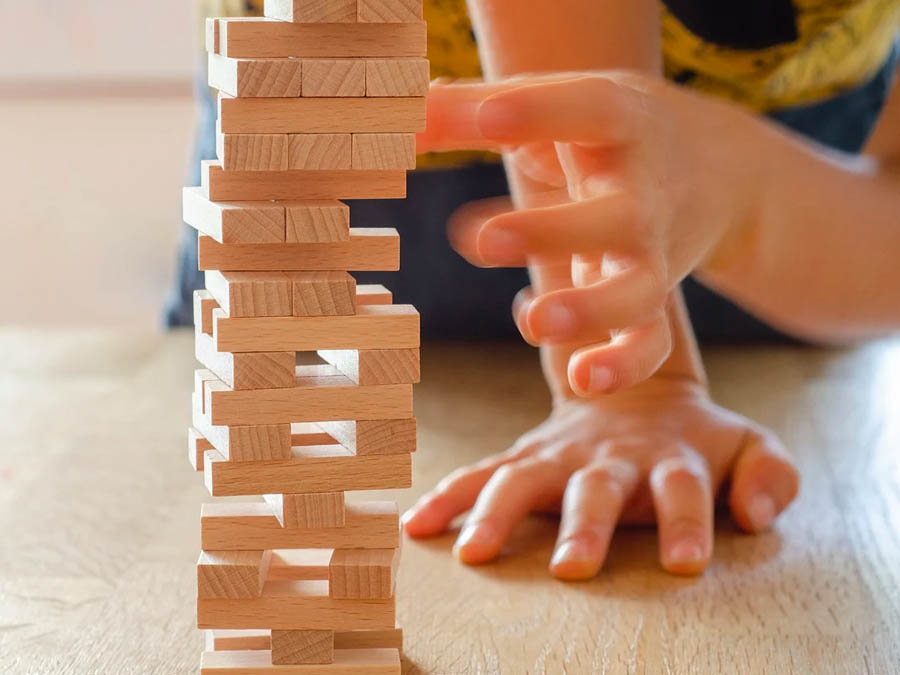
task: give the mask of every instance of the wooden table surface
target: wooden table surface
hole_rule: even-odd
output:
[[[405,673],[898,673],[900,666],[900,340],[839,353],[789,348],[709,352],[707,358],[717,400],[777,429],[799,459],[803,478],[802,496],[769,535],[746,537],[720,518],[714,563],[701,579],[669,577],[658,569],[654,532],[634,529],[617,532],[609,564],[595,581],[576,585],[552,581],[545,572],[556,530],[551,518],[534,518],[521,528],[508,556],[489,567],[465,568],[451,558],[452,536],[405,544],[398,589],[400,621],[406,635]],[[0,672],[14,675],[196,673],[203,637],[193,626],[199,504],[208,496],[186,462],[186,431],[193,364],[190,334],[160,336],[104,332],[2,328],[0,342]],[[532,350],[507,346],[427,345],[423,351],[423,382],[415,391],[421,448],[414,458],[414,489],[396,495],[403,508],[453,466],[502,448],[545,415],[548,402]]]

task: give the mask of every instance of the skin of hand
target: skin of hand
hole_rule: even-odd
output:
[[[797,494],[799,477],[776,437],[749,421],[712,403],[703,385],[686,378],[656,377],[638,386],[600,399],[569,398],[557,401],[549,418],[519,439],[510,449],[449,474],[404,516],[405,530],[415,538],[443,533],[458,515],[471,508],[454,549],[463,563],[484,563],[498,556],[516,525],[532,511],[558,511],[561,515],[559,535],[549,567],[552,576],[567,580],[589,579],[601,570],[616,524],[658,524],[661,564],[668,572],[697,575],[707,566],[713,550],[714,495],[726,496],[732,515],[741,528],[749,532],[764,531]]]
[[[543,267],[561,266],[572,275],[569,286],[538,293],[529,288],[517,298],[513,311],[521,334],[533,345],[567,344],[576,348],[568,363],[568,383],[578,395],[593,396],[632,386],[652,375],[669,354],[671,342],[665,310],[668,295],[682,279],[707,258],[728,233],[738,231],[753,218],[758,171],[741,145],[747,116],[732,107],[687,93],[661,80],[637,74],[604,72],[517,77],[494,83],[434,84],[428,103],[429,129],[419,137],[420,149],[493,148],[510,153],[518,169],[534,181],[558,187],[564,198],[551,199],[548,205],[485,215],[484,210],[463,211],[452,227],[451,240],[463,257],[480,266],[523,266],[539,258]]]

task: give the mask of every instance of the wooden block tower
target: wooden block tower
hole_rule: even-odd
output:
[[[399,237],[393,228],[351,228],[349,208],[340,199],[405,197],[407,171],[415,165],[415,132],[423,130],[429,74],[421,0],[266,0],[264,19],[209,19],[207,26],[210,85],[219,90],[218,161],[204,163],[202,186],[184,189],[184,220],[198,230],[199,268],[205,271],[206,288],[194,296],[196,356],[204,367],[196,372],[188,455],[212,496],[248,496],[243,500],[204,504],[201,513],[201,554],[197,564],[199,628],[207,630],[207,645],[200,662],[202,675],[400,673],[401,630],[396,626],[394,592],[400,542],[398,508],[394,502],[344,500],[346,491],[409,487],[416,436],[411,387],[419,378],[419,315],[411,305],[393,305],[391,292],[379,285],[357,285],[350,271],[399,269]]]

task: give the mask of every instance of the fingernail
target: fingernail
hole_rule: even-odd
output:
[[[453,550],[472,545],[492,545],[495,540],[493,533],[488,526],[475,524],[465,526],[458,537]]]
[[[567,562],[581,562],[589,560],[589,555],[585,546],[578,542],[569,540],[563,543],[556,548],[551,560],[551,565],[558,565]]]
[[[750,521],[755,530],[764,530],[770,527],[776,515],[776,505],[774,499],[769,495],[765,493],[758,493],[751,498],[747,510]]]
[[[496,261],[501,262],[511,259],[518,259],[523,255],[521,237],[510,229],[499,227],[487,227],[478,235],[477,246],[479,255],[488,262]]]
[[[595,365],[590,367],[589,386],[590,391],[597,393],[602,393],[607,391],[612,387],[614,380],[614,375],[612,370],[605,366],[597,366]]]
[[[512,118],[515,113],[513,107],[497,97],[491,97],[481,102],[476,115],[476,125],[483,137],[490,139],[502,139],[508,131]]]
[[[574,312],[565,305],[558,302],[552,302],[541,312],[538,330],[543,336],[558,339],[564,338],[574,332],[575,324],[575,317]]]
[[[701,562],[703,559],[703,551],[699,544],[692,540],[682,540],[673,545],[670,549],[668,557],[670,563],[680,564]]]

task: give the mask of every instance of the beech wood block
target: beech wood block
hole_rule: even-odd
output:
[[[291,134],[287,136],[288,142],[287,164],[285,169],[298,170],[350,169],[352,144],[350,134]]]
[[[362,59],[303,59],[303,97],[366,97],[366,61]]]
[[[204,550],[302,549],[307,548],[327,549],[346,548],[396,548],[399,544],[399,513],[396,503],[381,501],[346,503],[345,508],[345,522],[343,527],[301,530],[282,527],[269,505],[262,502],[231,502],[202,503],[201,510],[201,545]]]
[[[358,0],[358,22],[375,22],[392,23],[418,20],[423,18],[423,0]]]
[[[357,308],[357,314],[348,316],[234,318],[226,317],[220,308],[213,311],[214,338],[219,351],[241,352],[254,351],[309,351],[320,349],[397,349],[419,348],[419,314],[412,305],[364,305]],[[317,421],[296,419],[292,421]]]
[[[417,427],[415,418],[389,420],[373,420],[320,422],[318,426],[337,442],[356,455],[405,454],[415,452],[417,445]]]
[[[232,426],[212,425],[208,414],[201,410],[200,397],[196,392],[192,398],[192,424],[209,441],[222,457],[229,461],[239,462],[290,458],[294,439],[290,424],[279,424]]]
[[[203,550],[200,555],[197,565],[198,598],[244,598],[259,597],[262,591],[270,559],[270,551],[257,550],[253,551],[211,551]]]
[[[415,134],[352,134],[352,167],[356,169],[377,170],[395,169],[414,170],[416,165],[416,143]]]
[[[363,133],[420,132],[425,130],[425,96],[428,87],[427,60],[421,59],[366,60],[366,97],[338,98],[235,98],[221,93],[218,100],[221,131],[227,134],[319,133]],[[394,93],[406,90],[417,92],[412,94]]]
[[[208,86],[236,97],[300,97],[303,79],[302,74],[302,60],[295,58],[271,59],[237,59],[212,53],[208,57]]]
[[[285,171],[224,171],[220,163],[204,160],[201,164],[202,187],[209,199],[216,201],[314,200],[327,199],[383,199],[404,198],[406,194],[406,172],[402,170],[379,170],[367,171],[348,169],[289,170]]]
[[[362,385],[374,385],[416,383],[420,382],[420,353],[418,348],[405,349],[357,350],[319,350],[319,355],[355,383]]]
[[[283,272],[245,272],[206,270],[205,275],[206,288],[227,315],[233,317],[261,317],[290,316],[292,312],[292,282]]]
[[[295,373],[295,353],[287,351],[277,352],[250,352],[237,354],[217,351],[212,337],[203,333],[195,333],[195,358],[230,387],[237,390],[252,389],[268,389],[294,386],[296,382]]]
[[[423,21],[387,24],[349,23],[320,23],[298,24],[259,18],[217,19],[218,37],[216,51],[226,56],[244,58],[313,57],[379,57],[383,56],[404,57],[426,56],[426,25]]]
[[[195,332],[201,334],[212,336],[213,328],[213,311],[220,308],[218,304],[208,291],[204,289],[194,291],[193,302],[195,328]]]
[[[401,59],[368,59],[366,67],[366,96],[371,97],[390,97],[385,100],[417,100],[402,97],[424,97],[428,94],[430,79],[429,60],[421,58],[403,58]],[[375,131],[421,131],[421,129],[380,129]],[[368,130],[360,128],[360,132]]]
[[[219,18],[207,17],[205,24],[205,47],[208,52],[213,53],[217,53],[220,51],[219,32]]]
[[[188,456],[191,466],[197,471],[203,471],[203,456],[204,452],[214,447],[198,430],[193,427],[188,427]]]
[[[393,596],[397,570],[400,556],[400,548],[394,549],[338,549],[333,551],[329,566],[329,590],[331,597],[346,599],[386,599]]]
[[[227,171],[283,171],[289,169],[289,147],[287,134],[225,134],[217,133],[216,140],[216,154],[223,168]]]
[[[334,659],[334,631],[328,630],[271,630],[271,659],[273,665],[318,664],[332,663]]]
[[[292,287],[292,310],[294,316],[313,316],[350,315],[356,313],[356,281],[349,273],[340,271],[314,271],[310,272],[292,272],[287,274]]]
[[[380,305],[391,304],[393,299],[392,292],[380,284],[357,284],[356,295],[356,300],[357,306],[366,305]],[[210,309],[210,319],[212,313]]]
[[[283,528],[310,529],[342,527],[345,522],[345,501],[343,492],[320,492],[322,493],[280,494],[267,494],[263,495],[265,501],[272,509]]]
[[[350,225],[349,206],[337,200],[319,200],[300,202],[281,202],[285,209],[286,221],[286,232],[285,240],[289,243],[305,243],[347,241],[350,239]]]
[[[285,238],[285,208],[277,204],[254,202],[214,202],[207,197],[202,187],[183,188],[183,220],[201,233],[211,237],[221,243],[268,243],[283,242]]]
[[[287,270],[319,271],[324,270],[373,271],[394,271],[399,269],[400,245],[397,230],[390,228],[351,228],[349,239],[341,241],[270,244],[221,244],[210,237],[202,236],[198,237],[198,260],[200,270],[216,269],[225,271],[240,270],[266,271]]]
[[[270,631],[263,629],[211,629],[206,631],[205,641],[206,651],[245,650],[268,650],[270,646]],[[400,627],[392,629],[376,630],[363,630],[335,632],[335,649],[343,649],[393,648],[402,650],[403,632]],[[325,571],[327,576],[327,566],[330,552],[326,552]],[[270,575],[275,561],[275,552],[270,565]]]
[[[231,651],[205,651],[201,657],[201,675],[401,675],[400,652],[396,649],[372,648],[374,649],[335,649],[333,662],[328,664],[282,665],[271,665],[271,653],[267,650]]]
[[[215,450],[206,451],[204,458],[204,481],[211,496],[231,496],[279,493],[304,493],[340,490],[373,490],[407,488],[411,486],[411,466],[410,455],[379,455],[367,456],[343,455],[317,456],[308,451],[320,446],[293,448],[291,459],[250,462],[228,462]],[[343,446],[333,446],[343,450]]]
[[[329,576],[329,566],[332,551],[325,549],[274,549],[272,553],[267,576],[267,580],[327,580]],[[389,645],[372,645],[376,646],[391,646]],[[267,644],[264,648],[268,648]]]
[[[357,0],[264,0],[264,13],[266,17],[288,22],[299,23],[336,23],[355,22],[357,18]]]
[[[261,596],[252,598],[197,598],[198,628],[261,628],[303,630],[312,630],[327,626],[335,630],[380,629],[391,628],[395,625],[394,600],[334,599],[328,596],[328,581],[267,581],[263,587]]]

